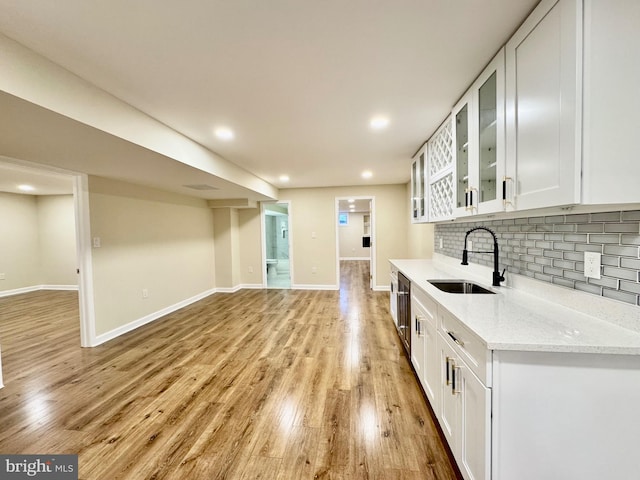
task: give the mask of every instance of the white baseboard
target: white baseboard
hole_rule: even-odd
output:
[[[262,284],[241,284],[240,287],[240,289],[265,289],[266,287]]]
[[[370,261],[370,257],[340,257],[339,260],[358,261]]]
[[[92,339],[90,346],[94,347],[138,328],[155,320],[189,305],[216,293],[217,289],[211,289],[167,307],[121,326],[108,332],[98,335]]]
[[[41,290],[53,290],[70,291],[74,291],[72,290],[78,291],[79,289],[78,285],[41,285]]]
[[[375,291],[390,291],[390,285],[385,285],[379,286],[381,285],[377,285],[373,287],[374,292]]]
[[[236,285],[238,286],[230,287],[219,287],[215,289],[216,292],[223,293],[235,293],[242,289],[244,287],[241,285]]]
[[[339,290],[339,286],[337,285],[320,285],[300,284],[295,284],[291,286],[291,289],[298,290]]]
[[[24,287],[15,289],[0,291],[0,298],[10,296],[37,291],[44,290],[78,290],[78,285],[36,285],[34,286]]]

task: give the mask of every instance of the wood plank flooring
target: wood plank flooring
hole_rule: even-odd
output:
[[[341,265],[341,291],[244,290],[234,294],[217,294],[92,350],[80,348],[77,293],[43,291],[0,299],[0,340],[5,388],[0,390],[0,453],[78,453],[81,479],[339,479],[440,480],[456,478],[395,332],[388,310],[388,293],[368,290],[368,262],[348,261]]]

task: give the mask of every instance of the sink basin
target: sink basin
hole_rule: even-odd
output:
[[[428,280],[432,285],[441,290],[448,293],[465,294],[494,294],[494,292],[475,283],[463,280]]]

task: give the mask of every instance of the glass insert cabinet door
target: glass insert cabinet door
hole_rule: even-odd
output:
[[[456,159],[456,176],[457,180],[456,197],[456,208],[460,208],[464,209],[468,204],[469,170],[469,106],[466,102],[455,115],[455,137]]]
[[[427,201],[425,193],[426,193],[426,178],[425,173],[426,163],[426,156],[424,148],[422,151],[412,164],[411,178],[412,198],[412,222],[423,222],[427,221]]]
[[[479,180],[480,178],[479,192],[480,196],[479,201],[481,203],[497,199],[497,120],[496,81],[497,73],[495,71],[479,89],[478,104],[479,107],[478,112],[479,137],[478,141],[479,149]]]

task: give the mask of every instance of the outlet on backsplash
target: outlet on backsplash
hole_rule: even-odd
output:
[[[584,252],[584,276],[590,278],[600,279],[601,277],[600,270],[601,272],[601,254],[596,252]]]

